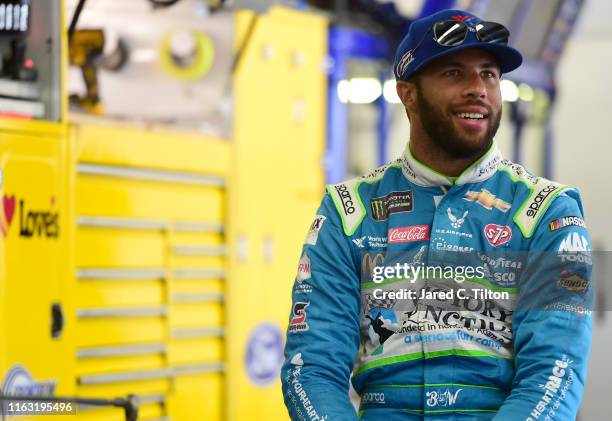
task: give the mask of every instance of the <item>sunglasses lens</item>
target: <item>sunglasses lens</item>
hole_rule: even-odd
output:
[[[442,21],[435,24],[433,28],[434,32],[434,38],[439,45],[450,47],[459,45],[464,42],[468,31],[467,25],[464,22],[449,20],[447,21]]]
[[[476,25],[477,35],[478,39],[482,42],[493,43],[500,43],[507,44],[509,37],[509,32],[507,28],[502,25],[498,23],[492,22],[482,22]]]

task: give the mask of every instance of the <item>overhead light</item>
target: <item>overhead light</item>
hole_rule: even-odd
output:
[[[352,78],[349,82],[349,102],[356,104],[367,104],[372,103],[380,97],[382,93],[382,87],[380,81],[375,78]]]
[[[517,86],[513,81],[505,79],[501,81],[500,85],[502,100],[510,102],[516,102],[519,97],[519,90]]]
[[[518,87],[519,94],[519,98],[523,101],[529,102],[533,100],[535,95],[534,96],[534,91],[531,87],[531,86],[525,83],[521,83]]]
[[[341,103],[347,103],[349,99],[349,82],[346,80],[342,80],[338,82],[337,89],[338,98]]]
[[[338,98],[341,103],[366,104],[372,103],[378,99],[382,94],[382,86],[379,80],[375,78],[351,78],[353,79],[339,81],[337,87],[337,92]]]
[[[383,95],[386,101],[390,103],[399,104],[401,103],[401,101],[397,94],[396,87],[396,80],[386,80],[383,86]]]

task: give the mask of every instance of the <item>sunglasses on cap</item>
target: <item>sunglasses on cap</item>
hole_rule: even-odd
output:
[[[433,31],[433,38],[440,46],[449,47],[455,47],[464,43],[467,38],[468,32],[475,32],[478,41],[488,43],[507,44],[509,37],[509,30],[501,24],[494,22],[489,22],[483,21],[476,24],[473,27],[462,21],[454,20],[444,20],[435,23],[423,36],[419,41],[416,46],[405,54],[396,66],[396,75],[403,75],[408,64],[413,60],[414,54],[426,38],[429,33]]]
[[[480,22],[473,27],[468,26],[468,24],[462,21],[450,20],[444,20],[436,23],[427,31],[412,51],[412,54],[417,50],[424,40],[429,32],[433,31],[433,39],[440,45],[446,47],[453,47],[458,46],[464,43],[467,37],[468,32],[473,31],[480,42],[491,43],[507,44],[509,37],[509,30],[501,24],[494,22]]]
[[[450,20],[444,20],[434,24],[432,28],[434,40],[441,46],[452,47],[460,45],[464,43],[467,37],[468,31],[474,31],[478,40],[487,43],[496,43],[507,44],[510,34],[507,28],[501,24],[494,22],[480,22],[471,27],[466,23],[462,21]]]

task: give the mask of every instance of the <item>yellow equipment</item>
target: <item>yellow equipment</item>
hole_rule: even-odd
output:
[[[0,377],[4,392],[106,399],[136,395],[139,402],[139,420],[165,421],[287,419],[275,365],[261,357],[262,338],[274,331],[282,338],[269,349],[278,352],[287,322],[291,287],[303,238],[323,191],[322,159],[325,135],[326,76],[323,69],[326,54],[327,24],[322,17],[283,8],[274,8],[260,16],[244,11],[234,12],[236,52],[243,45],[232,79],[233,110],[232,135],[228,138],[207,136],[162,125],[145,125],[66,113],[67,41],[63,23],[46,23],[54,39],[61,73],[56,86],[43,79],[39,88],[45,93],[46,117],[38,120],[0,119]],[[72,61],[88,67],[104,45],[99,33],[75,32]],[[120,408],[79,405],[76,420],[125,420]],[[42,26],[45,18],[63,15],[60,0],[40,3],[52,8],[46,16],[33,9],[33,18]],[[96,90],[91,89],[84,103],[96,109]],[[299,168],[295,168],[295,153],[299,153]]]
[[[70,98],[70,102],[79,105],[89,112],[99,115],[103,114],[103,108],[99,98],[97,71],[97,60],[102,56],[105,40],[103,31],[99,29],[90,29],[88,30],[76,30],[72,35],[69,45],[69,56],[70,64],[80,67],[87,92],[85,96],[81,97],[73,94]]]

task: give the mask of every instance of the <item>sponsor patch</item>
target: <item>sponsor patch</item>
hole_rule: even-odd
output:
[[[367,244],[369,248],[386,248],[387,246],[387,237],[377,237],[367,235]]]
[[[523,181],[530,186],[531,192],[523,204],[518,212],[514,215],[513,219],[521,231],[525,238],[531,238],[536,228],[540,215],[543,214],[553,198],[560,193],[568,189],[568,187],[551,181],[544,178],[534,176],[528,172],[520,165],[504,160],[500,166],[500,170],[508,172],[511,177],[514,181]]]
[[[365,246],[364,242],[366,238],[366,236],[363,236],[359,238],[352,239],[352,242],[359,248],[364,248]]]
[[[326,219],[326,217],[322,215],[316,215],[314,220],[310,227],[304,243],[311,245],[316,245],[318,237],[319,232],[321,229]]]
[[[379,221],[386,220],[390,215],[394,213],[409,212],[413,210],[413,193],[410,189],[405,191],[392,192],[383,197],[380,197],[371,199],[371,210],[373,219]]]
[[[354,214],[356,210],[355,205],[356,207],[356,201],[353,197],[346,184],[340,184],[334,186],[335,191],[336,189],[337,194],[340,199],[343,210],[345,215],[350,215]]]
[[[483,207],[489,210],[495,208],[505,213],[511,208],[511,204],[504,201],[497,197],[486,189],[482,189],[480,192],[472,191],[468,191],[463,198],[464,200],[477,203]]]
[[[582,263],[592,265],[592,258],[590,252],[568,252],[566,253],[558,253],[558,256],[561,261],[565,263]]]
[[[451,208],[447,208],[447,214],[453,228],[458,229],[462,226],[469,212],[470,211],[465,211],[461,217],[456,217],[458,216],[453,215]]]
[[[327,190],[332,198],[335,206],[341,218],[344,232],[348,236],[352,236],[357,228],[361,223],[366,214],[366,210],[361,202],[358,191],[359,186],[362,181],[359,177],[345,182],[334,185],[328,185]]]
[[[306,312],[306,308],[311,304],[308,302],[296,302],[293,307],[292,314],[288,330],[289,333],[295,333],[309,330],[308,322],[307,324],[306,320],[307,315]]]
[[[298,266],[297,281],[302,284],[303,281],[311,278],[311,264],[310,259],[306,251],[304,251],[300,259]]]
[[[463,253],[470,253],[474,252],[474,248],[467,246],[460,246],[455,244],[451,244],[447,242],[444,238],[436,237],[433,241],[435,250],[444,251],[458,252]]]
[[[392,228],[388,229],[388,243],[402,243],[409,242],[426,241],[430,239],[430,226],[425,224],[421,225],[416,225],[404,227]]]
[[[368,403],[372,403],[385,404],[385,396],[383,392],[366,392],[361,395],[361,402],[365,404]]]
[[[512,237],[512,231],[510,227],[506,225],[503,226],[495,224],[489,224],[485,226],[484,231],[485,238],[492,247],[497,247],[504,244],[509,242]]]
[[[582,218],[575,216],[569,216],[565,217],[559,218],[550,222],[549,227],[550,231],[554,231],[570,226],[575,226],[579,227],[586,228],[585,222]]]
[[[551,183],[540,189],[530,203],[527,208],[526,215],[531,218],[535,219],[538,215],[543,204],[546,200],[550,196],[557,191],[563,187],[555,183]]]
[[[589,281],[578,275],[574,274],[565,271],[561,273],[562,277],[556,282],[559,286],[572,292],[586,292],[589,286]]]
[[[564,355],[561,360],[556,360],[549,373],[547,380],[545,384],[539,384],[538,386],[543,392],[539,401],[531,411],[530,416],[526,418],[526,421],[534,421],[540,419],[555,419],[555,411],[559,408],[560,404],[568,394],[568,390],[573,382],[574,372],[570,365],[574,362],[570,360]],[[546,417],[542,417],[545,413]]]
[[[585,252],[589,251],[589,244],[587,239],[584,235],[574,232],[570,233],[560,242],[558,250],[559,253],[572,252]]]
[[[368,252],[363,254],[362,258],[361,273],[361,281],[372,281],[373,277],[374,267],[384,266],[385,256],[383,253],[372,253]]]
[[[449,407],[455,405],[456,402],[459,395],[463,389],[458,389],[452,392],[449,388],[444,391],[440,390],[426,392],[426,396],[427,398],[426,403],[428,407]]]
[[[291,364],[298,366],[302,366],[304,365],[301,352],[296,354],[295,354],[291,360]]]

